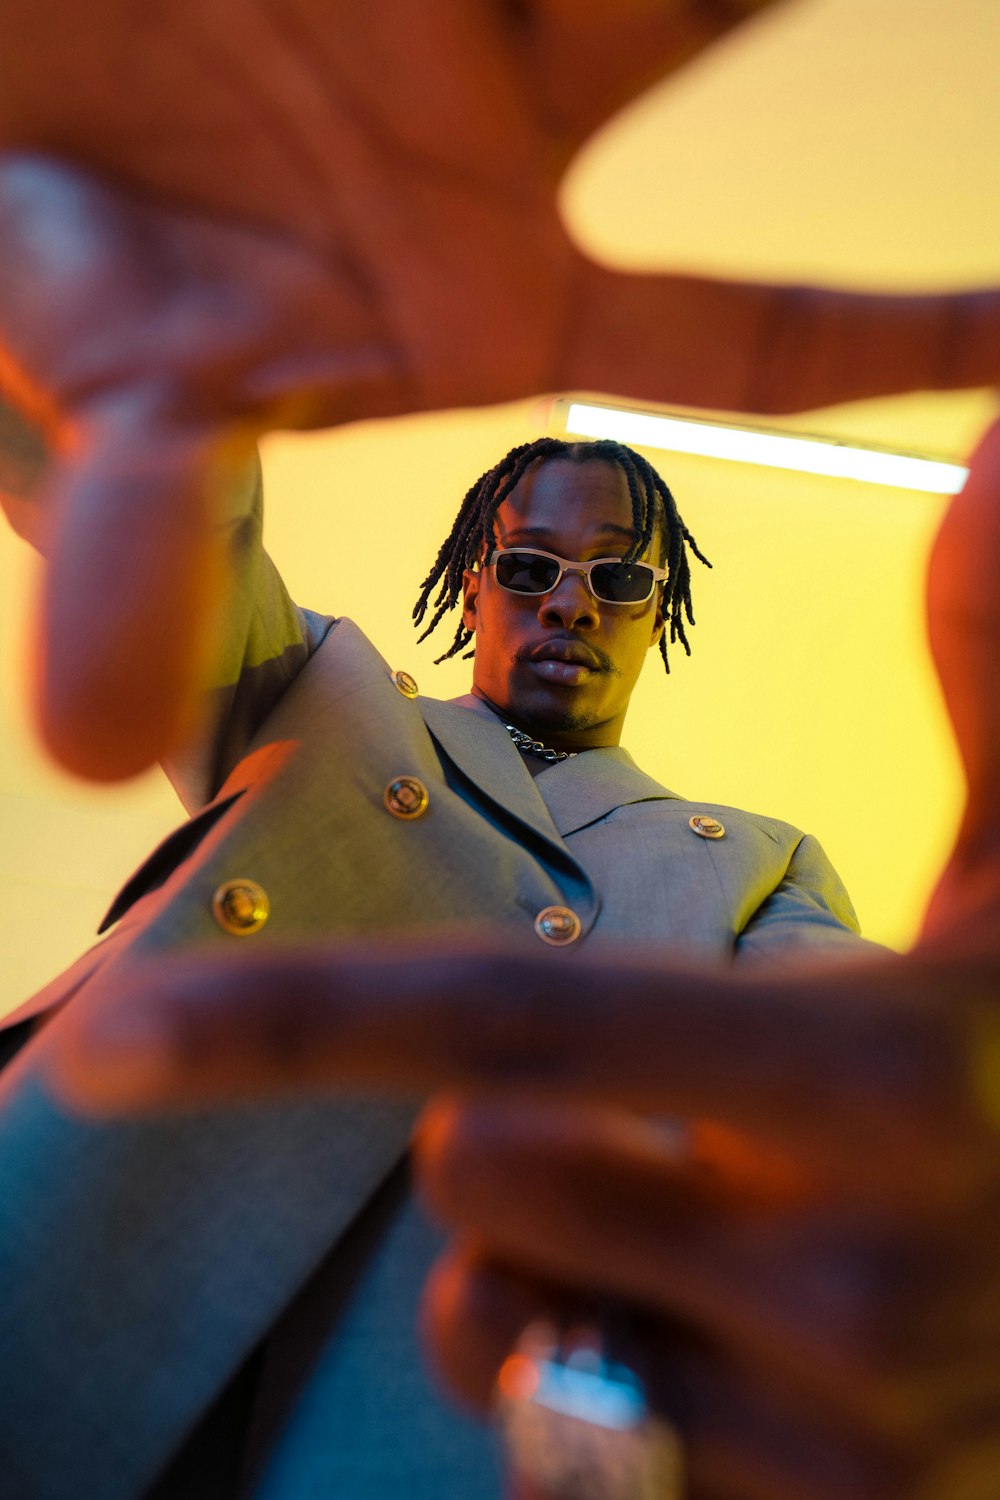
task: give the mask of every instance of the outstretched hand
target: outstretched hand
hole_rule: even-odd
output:
[[[196,697],[222,569],[212,501],[222,487],[217,462],[239,457],[259,433],[275,427],[317,426],[428,408],[499,401],[564,386],[596,336],[603,383],[614,388],[629,330],[590,329],[604,275],[570,245],[555,204],[559,177],[583,140],[636,93],[770,0],[743,0],[723,8],[645,0],[531,1],[438,0],[417,8],[392,0],[364,6],[316,0],[230,0],[207,7],[142,7],[100,0],[81,23],[75,6],[14,2],[0,16],[0,55],[19,58],[0,100],[0,327],[0,389],[46,426],[59,455],[49,479],[53,547],[41,628],[37,695],[43,736],[60,761],[84,775],[111,779],[139,771],[182,736]]]
[[[83,775],[110,780],[137,772],[182,739],[197,700],[223,571],[216,511],[226,472],[261,432],[578,388],[716,408],[793,409],[911,387],[984,383],[1000,376],[1000,294],[888,298],[610,271],[571,244],[556,207],[559,181],[579,146],[629,99],[772,0],[527,0],[430,0],[417,8],[400,0],[220,0],[210,6],[151,7],[97,0],[84,12],[64,0],[8,0],[0,15],[0,56],[19,59],[0,92],[0,370],[0,392],[45,427],[56,453],[47,479],[51,560],[42,612],[36,694],[42,734],[59,761]]]

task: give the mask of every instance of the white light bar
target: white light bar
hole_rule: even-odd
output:
[[[713,422],[677,418],[581,402],[569,402],[566,420],[566,432],[582,436],[614,439],[634,446],[678,452],[946,495],[958,493],[965,481],[969,470],[958,464],[875,449],[848,445],[835,440],[787,435],[758,429],[733,427]]]

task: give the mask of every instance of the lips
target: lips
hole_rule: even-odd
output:
[[[527,659],[534,663],[550,661],[585,667],[593,671],[603,670],[604,664],[597,652],[592,648],[581,641],[562,639],[550,639],[530,648],[527,654]]]

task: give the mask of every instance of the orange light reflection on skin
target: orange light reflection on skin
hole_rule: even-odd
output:
[[[765,1145],[740,1131],[713,1120],[701,1118],[689,1124],[688,1147],[692,1161],[708,1169],[733,1196],[743,1196],[755,1203],[786,1203],[803,1201],[815,1197],[820,1186],[813,1174],[805,1172],[799,1164],[770,1142]]]
[[[540,1375],[537,1363],[527,1355],[515,1352],[506,1359],[499,1372],[497,1379],[497,1391],[501,1398],[509,1400],[527,1400],[532,1398],[538,1389]]]

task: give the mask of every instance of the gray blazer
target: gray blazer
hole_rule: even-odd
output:
[[[0,1312],[0,1465],[7,1500],[137,1500],[171,1461],[250,1353],[275,1327],[263,1380],[281,1387],[270,1416],[251,1427],[241,1479],[228,1489],[206,1479],[205,1494],[288,1500],[319,1493],[373,1500],[409,1492],[497,1499],[499,1486],[489,1437],[436,1401],[421,1372],[413,1328],[414,1301],[437,1238],[411,1205],[388,1204],[386,1184],[404,1153],[415,1104],[336,1098],[112,1124],[69,1118],[46,1087],[45,1058],[58,1040],[62,1004],[87,1005],[105,973],[186,945],[225,946],[243,963],[275,943],[321,934],[419,930],[486,919],[533,942],[538,912],[555,905],[576,913],[581,935],[562,952],[567,964],[580,963],[604,941],[632,940],[740,959],[812,949],[856,949],[856,922],[843,888],[816,842],[785,824],[720,806],[689,803],[648,778],[620,748],[588,752],[531,778],[498,719],[473,698],[450,703],[407,697],[357,627],[294,610],[260,550],[256,522],[237,518],[233,549],[244,554],[233,632],[242,656],[199,747],[173,774],[192,802],[225,773],[211,800],[155,852],[114,901],[106,939],[14,1016],[24,1025],[46,1012],[52,1017],[7,1069],[0,1085],[0,1275],[11,1294]],[[267,891],[271,917],[251,938],[233,939],[213,913],[213,895],[224,882],[249,877]],[[404,820],[387,809],[384,790],[399,775],[417,779],[428,793],[422,816]],[[308,1329],[309,1357],[287,1359],[281,1329]],[[716,818],[726,835],[708,840],[691,830],[692,816]],[[196,1500],[198,1479],[186,1476],[159,1492]]]

